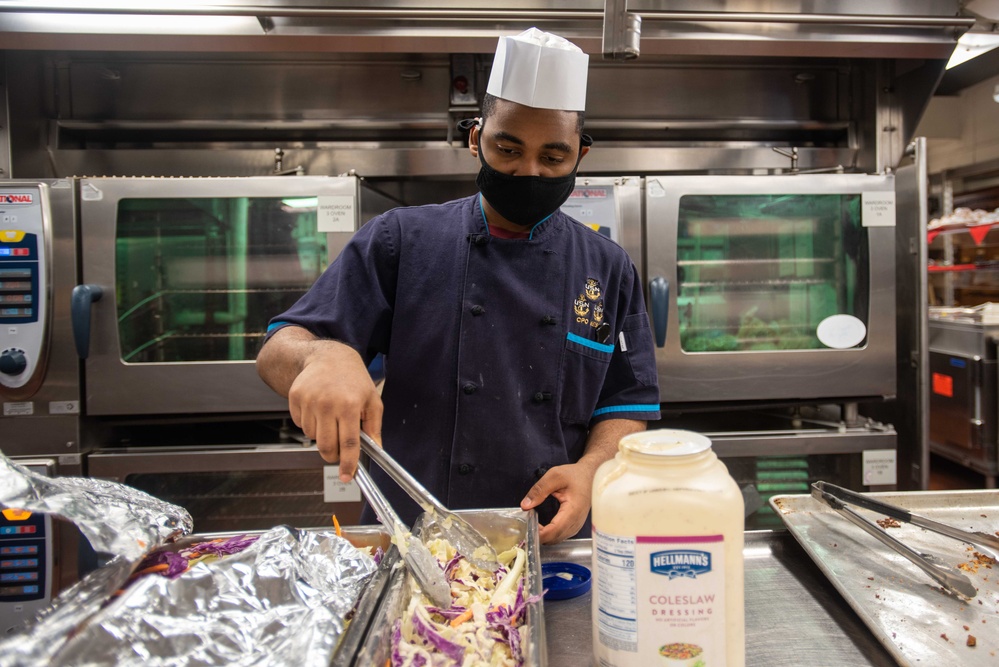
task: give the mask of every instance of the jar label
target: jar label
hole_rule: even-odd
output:
[[[598,638],[601,645],[601,665],[633,664],[696,667],[722,667],[726,666],[725,625],[725,580],[724,539],[722,535],[665,537],[643,536],[632,538],[607,535],[594,530]]]

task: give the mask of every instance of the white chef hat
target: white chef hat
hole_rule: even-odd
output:
[[[584,111],[585,104],[588,57],[580,48],[559,36],[541,31],[533,27],[518,35],[500,37],[495,56],[486,92],[499,98],[535,108]]]

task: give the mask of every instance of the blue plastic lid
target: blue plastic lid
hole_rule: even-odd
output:
[[[544,600],[558,600],[574,598],[584,594],[591,589],[591,574],[589,569],[583,566],[568,562],[551,562],[542,564],[542,571],[543,587],[547,589]]]

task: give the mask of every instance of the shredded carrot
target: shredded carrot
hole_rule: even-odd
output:
[[[470,608],[460,614],[450,621],[450,626],[454,628],[471,619],[473,615],[472,609]]]
[[[391,658],[387,659],[386,658],[385,667],[391,667]]]
[[[169,568],[169,564],[164,563],[153,565],[133,573],[133,577],[151,573],[165,571]]]
[[[337,519],[335,514],[333,514],[332,519],[337,537],[342,537],[342,532],[341,527]]]

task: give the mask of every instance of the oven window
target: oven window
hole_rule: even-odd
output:
[[[317,199],[313,198],[250,198],[156,199],[123,199],[118,207],[115,267],[121,360],[128,363],[144,363],[253,360],[256,355],[270,317],[287,309],[307,290],[325,268],[327,260],[326,235],[317,231]]]
[[[830,332],[829,325],[847,323],[846,344],[834,347],[863,347],[868,323],[869,257],[867,234],[861,223],[861,195],[810,195],[687,195],[680,198],[677,247],[678,253],[677,300],[681,347],[687,353],[826,349],[830,340],[819,328]]]

